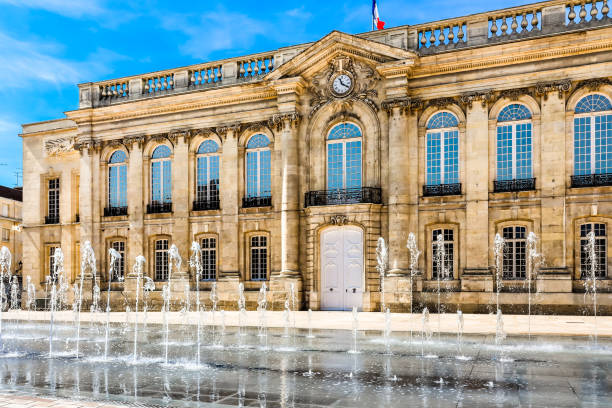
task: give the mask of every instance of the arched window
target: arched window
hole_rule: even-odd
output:
[[[584,175],[607,174],[612,173],[612,105],[609,99],[599,94],[591,94],[581,99],[576,106],[574,122],[574,172],[576,176]]]
[[[458,119],[452,114],[448,112],[439,112],[432,116],[427,125],[426,146],[426,157],[427,162],[426,185],[438,185],[459,184],[459,140]]]
[[[123,215],[123,210],[127,208],[127,156],[124,151],[118,150],[112,154],[109,161],[108,184],[108,206],[107,215]]]
[[[267,198],[271,197],[271,152],[269,147],[270,141],[264,134],[257,134],[250,138],[247,144],[246,161],[246,186],[247,198]]]
[[[349,123],[341,123],[333,128],[328,135],[327,148],[327,186],[328,190],[333,190],[356,189],[362,187],[362,135],[361,131],[355,124]]]
[[[152,206],[161,207],[165,204],[167,205],[171,204],[172,200],[171,187],[172,189],[171,174],[171,153],[170,148],[164,145],[160,145],[154,150],[151,162],[151,194]]]
[[[504,227],[502,232],[505,245],[505,249],[503,253],[503,279],[525,279],[526,275],[526,240],[527,236],[526,227],[522,226],[510,226],[508,227]]]
[[[209,140],[205,140],[199,147],[197,153],[197,165],[196,169],[197,173],[196,182],[196,203],[194,203],[194,210],[198,210],[219,209],[219,157],[218,152],[219,146],[215,141]]]
[[[532,179],[532,125],[531,121],[532,115],[528,108],[521,104],[512,104],[503,108],[498,116],[497,135],[497,180],[502,181],[528,179]]]

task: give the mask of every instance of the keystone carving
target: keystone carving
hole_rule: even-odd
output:
[[[513,89],[508,89],[500,91],[499,95],[499,99],[506,98],[512,101],[516,101],[521,97],[519,96],[525,95],[532,96],[532,91],[528,88],[517,88]]]
[[[349,223],[349,220],[347,216],[343,215],[335,215],[331,217],[330,222],[333,225],[345,225]]]
[[[441,109],[448,107],[448,106],[456,104],[456,102],[455,98],[449,97],[441,97],[443,98],[438,98],[430,100],[427,103],[427,107],[432,106]]]

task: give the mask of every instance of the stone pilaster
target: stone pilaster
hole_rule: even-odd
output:
[[[566,263],[565,251],[566,245],[564,199],[567,190],[565,185],[566,175],[566,154],[565,145],[558,142],[565,139],[566,132],[565,111],[565,94],[570,88],[571,84],[568,80],[549,83],[541,83],[536,86],[536,93],[541,96],[540,143],[541,176],[536,175],[536,186],[541,186],[541,250],[546,262],[548,276],[569,274]],[[571,282],[562,286],[564,288],[571,292]]]
[[[462,281],[462,289],[478,291],[492,291],[492,276],[489,270],[488,259],[489,250],[488,245],[488,160],[484,160],[489,155],[488,116],[487,104],[491,94],[487,92],[481,92],[461,96],[462,101],[466,107],[466,123],[465,140],[459,147],[465,149],[465,175],[462,181],[466,202],[466,221],[463,227],[466,233],[460,235],[466,237],[464,244],[468,249],[464,252],[469,254],[465,262],[466,268],[460,276]],[[474,280],[478,280],[478,284],[474,284]]]
[[[188,176],[189,172],[189,165],[188,136],[187,132],[180,132],[169,135],[174,144],[174,150],[172,176],[172,190],[173,218],[174,222],[172,243],[176,245],[183,260],[187,260],[190,253],[190,242],[191,244],[189,225],[189,189],[190,185]],[[183,262],[182,271],[176,271],[180,274],[189,269],[186,262]]]
[[[143,152],[144,136],[127,138],[124,142],[130,152],[129,156],[128,171],[127,197],[129,224],[130,225],[127,238],[126,258],[125,262],[126,268],[126,277],[124,286],[124,290],[131,299],[135,299],[136,283],[136,277],[133,273],[133,266],[137,256],[142,255],[146,257],[145,250],[144,221],[144,190],[143,167]],[[148,259],[147,262],[154,262]]]

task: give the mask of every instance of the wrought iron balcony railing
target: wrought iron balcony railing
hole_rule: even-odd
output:
[[[509,192],[528,191],[535,190],[535,178],[528,178],[524,179],[502,180],[494,180],[494,192]]]
[[[270,196],[262,196],[260,197],[245,197],[243,198],[242,207],[245,208],[249,208],[262,207],[271,206],[272,204],[272,197]]]
[[[218,198],[216,199],[205,199],[195,200],[193,203],[193,211],[215,210],[219,210],[220,208],[220,202]]]
[[[350,204],[363,203],[382,204],[382,192],[381,188],[373,187],[362,187],[360,188],[356,188],[332,190],[328,190],[312,191],[305,193],[305,207],[316,206],[333,205]]]
[[[55,216],[45,216],[45,224],[49,225],[54,224],[59,224],[60,220],[58,215],[53,215]]]
[[[577,175],[571,176],[571,187],[576,188],[584,187],[607,186],[612,186],[612,173],[605,173],[603,174]]]
[[[108,207],[104,208],[104,217],[119,216],[124,216],[128,215],[128,207],[126,206],[124,207]]]
[[[451,184],[427,185],[423,185],[423,196],[427,197],[432,196],[442,196],[457,195],[461,195],[461,183],[455,183]]]
[[[168,213],[172,212],[172,203],[167,203],[153,202],[155,203],[148,204],[147,207],[147,213],[149,214]]]

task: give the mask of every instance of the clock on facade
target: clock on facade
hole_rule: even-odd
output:
[[[332,87],[333,93],[339,96],[343,96],[348,94],[352,90],[353,84],[353,80],[349,75],[345,74],[341,74],[336,76],[332,82]]]

